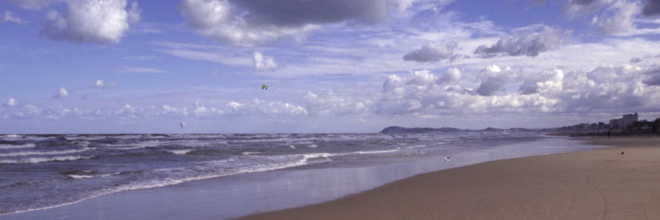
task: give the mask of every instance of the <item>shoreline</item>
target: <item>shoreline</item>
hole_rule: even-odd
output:
[[[256,213],[260,215],[279,210],[283,212],[308,206],[322,205],[369,192],[402,181],[422,175],[432,174],[440,170],[453,169],[515,158],[526,158],[532,155],[553,155],[565,151],[560,149],[572,149],[577,150],[586,146],[583,139],[570,140],[566,137],[550,137],[540,142],[535,141],[505,146],[494,153],[474,152],[467,155],[453,155],[451,163],[446,162],[440,157],[429,157],[420,161],[396,165],[355,168],[307,169],[286,169],[262,173],[254,173],[187,182],[171,186],[121,192],[88,199],[69,205],[46,209],[4,215],[0,215],[0,219],[101,219],[183,219],[187,218],[204,219],[230,219]],[[543,150],[536,153],[532,149]]]
[[[615,147],[594,150],[493,161],[451,169],[422,174],[390,183],[380,187],[325,203],[271,212],[254,214],[236,219],[456,219],[660,219],[660,173],[660,137],[619,137],[590,137],[585,144],[601,145]]]

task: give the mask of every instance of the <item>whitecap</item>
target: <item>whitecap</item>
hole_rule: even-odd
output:
[[[28,158],[12,160],[0,160],[0,164],[9,164],[28,163],[35,163],[33,164],[46,162],[65,161],[72,161],[84,159],[90,159],[94,157],[95,157],[95,155],[93,156],[67,156],[51,157],[47,158],[43,157]]]
[[[85,152],[86,151],[96,149],[94,148],[83,148],[85,149],[81,149],[77,150],[75,149],[71,150],[53,151],[30,151],[16,152],[0,154],[0,157],[6,157],[21,156],[42,155],[52,155],[69,154]]]
[[[187,149],[183,150],[175,150],[167,151],[167,152],[178,155],[183,155],[188,154],[186,153],[193,151],[190,149]]]
[[[69,174],[71,175],[66,175],[74,179],[85,179],[92,178],[95,176],[91,175],[83,175]]]
[[[26,143],[28,144],[18,145],[0,144],[0,149],[15,149],[30,148],[34,148],[36,145],[33,143]]]

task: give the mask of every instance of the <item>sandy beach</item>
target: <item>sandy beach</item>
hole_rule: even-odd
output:
[[[589,139],[590,143],[617,147],[598,150],[522,158],[490,162],[424,174],[394,182],[377,188],[329,202],[297,208],[251,215],[239,219],[660,219],[660,139],[656,136],[640,136],[636,137],[597,137]]]

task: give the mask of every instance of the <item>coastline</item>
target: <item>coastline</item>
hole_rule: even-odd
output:
[[[377,188],[329,202],[297,208],[246,216],[238,219],[500,219],[660,219],[660,213],[660,160],[660,138],[652,136],[631,136],[629,137],[590,137],[587,144],[605,145],[615,147],[588,151],[528,157],[489,162],[419,175],[387,184]]]
[[[267,172],[253,173],[187,182],[171,186],[116,193],[89,199],[69,205],[46,209],[5,215],[0,215],[0,219],[224,219],[229,219],[261,212],[256,218],[279,219],[271,214],[317,206],[322,206],[353,197],[371,193],[376,190],[426,175],[431,175],[437,171],[485,163],[493,163],[487,161],[506,161],[512,158],[525,158],[531,155],[545,155],[571,151],[593,150],[596,146],[590,147],[584,143],[570,140],[564,137],[550,137],[540,141],[524,142],[511,145],[507,144],[492,149],[488,148],[478,151],[470,151],[466,154],[452,155],[451,162],[447,162],[440,156],[418,158],[410,157],[408,163],[381,164],[367,167],[338,167],[317,169],[313,166]],[[338,217],[330,215],[326,218],[372,218],[347,215]],[[410,204],[419,205],[413,197]],[[300,219],[304,216],[282,217]],[[361,206],[373,210],[374,206],[365,206]],[[316,220],[317,214],[312,214]]]

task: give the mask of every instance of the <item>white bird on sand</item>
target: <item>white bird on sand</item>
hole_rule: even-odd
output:
[[[450,161],[451,156],[448,156],[446,157],[443,158],[447,161]]]
[[[182,131],[183,129],[183,125],[186,123],[180,122],[179,122],[181,129]]]

